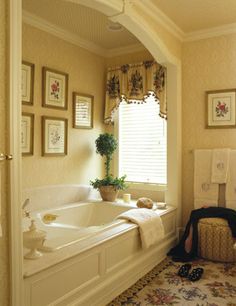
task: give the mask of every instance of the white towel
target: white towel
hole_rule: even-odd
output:
[[[131,209],[119,215],[116,219],[123,219],[128,220],[138,225],[139,225],[139,231],[143,250],[144,249],[145,249],[156,243],[161,239],[164,238],[164,229],[161,218],[160,217],[156,212],[149,209],[143,208],[139,208],[137,209]]]
[[[228,175],[229,163],[230,149],[214,149],[212,153],[212,165],[211,182],[221,184],[226,183]]]
[[[226,206],[227,208],[236,209],[236,150],[231,150],[230,154],[229,163],[229,171],[228,180],[226,184],[225,197],[226,202]]]
[[[212,155],[212,150],[195,150],[194,161],[194,208],[196,209],[201,207],[204,205],[218,206],[218,195],[219,185],[211,182]]]

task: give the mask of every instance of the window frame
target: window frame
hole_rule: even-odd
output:
[[[167,191],[168,184],[148,183],[133,182],[127,181],[128,186],[129,184],[129,189],[145,190],[154,191]],[[114,170],[114,174],[117,176],[119,176],[119,108],[118,108],[114,115],[114,135],[118,142],[118,149],[115,151],[114,156],[113,164]]]

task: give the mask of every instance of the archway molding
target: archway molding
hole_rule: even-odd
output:
[[[167,203],[177,207],[178,208],[177,217],[177,225],[181,227],[181,197],[181,187],[182,164],[181,160],[182,150],[182,126],[181,91],[181,60],[174,56],[171,52],[163,40],[155,30],[148,22],[146,18],[145,18],[134,9],[134,0],[111,0],[67,0],[95,9],[108,16],[111,21],[118,22],[122,25],[140,40],[140,41],[159,63],[164,64],[167,68],[167,88],[168,110],[168,134],[167,145],[168,149],[167,156],[168,164],[167,169],[168,187],[165,193],[165,199]],[[141,12],[145,9],[143,6],[139,8]],[[143,12],[147,15],[149,14],[148,9]]]

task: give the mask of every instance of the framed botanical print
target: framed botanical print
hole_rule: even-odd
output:
[[[68,74],[66,73],[44,67],[43,68],[43,90],[42,95],[43,99],[42,106],[52,108],[66,110],[68,106]]]
[[[236,128],[236,89],[225,89],[227,90],[206,91],[207,118],[206,127],[209,128]]]
[[[34,64],[24,61],[22,63],[21,86],[22,98],[22,104],[27,105],[33,105],[34,85]]]
[[[93,103],[94,97],[91,95],[86,94],[82,94],[75,92],[73,92],[73,127],[76,128],[89,129],[93,128]]]
[[[42,155],[45,156],[63,156],[67,155],[67,143],[68,123],[68,119],[55,117],[43,116],[42,117]]]
[[[21,147],[22,155],[33,155],[33,151],[34,135],[34,114],[22,112],[21,129]]]

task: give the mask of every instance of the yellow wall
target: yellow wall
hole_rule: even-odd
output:
[[[106,66],[108,67],[112,67],[121,65],[125,64],[143,62],[141,61],[148,60],[152,60],[153,58],[149,51],[145,49],[136,53],[130,53],[114,57],[108,58],[106,60]]]
[[[103,120],[104,86],[105,68],[105,60],[101,57],[57,38],[33,27],[23,24],[23,59],[35,64],[34,106],[23,106],[23,111],[34,113],[35,117],[34,156],[23,156],[23,188],[43,185],[65,183],[81,183],[88,184],[90,179],[103,175],[103,170],[100,156],[96,155],[94,142],[99,133],[103,132],[104,127]],[[44,115],[68,118],[68,155],[64,157],[41,157],[42,142],[41,127],[41,116]],[[56,110],[42,107],[42,66],[50,67],[69,74],[69,82],[68,111]],[[72,91],[94,95],[94,129],[72,129]]]
[[[236,129],[206,129],[205,126],[206,119],[205,90],[212,90],[232,88],[236,88],[236,75],[235,71],[236,63],[236,33],[230,35],[222,36],[183,44],[183,54],[182,58],[183,68],[183,102],[182,106],[183,112],[182,120],[183,124],[182,128],[183,144],[183,172],[182,176],[183,180],[183,222],[187,220],[190,210],[193,209],[193,155],[192,150],[200,148],[236,148]]]
[[[0,164],[1,181],[0,182],[2,189],[0,195],[1,199],[0,200],[1,205],[3,236],[0,240],[0,305],[9,305],[9,261],[8,256],[9,252],[8,247],[9,246],[8,239],[9,229],[7,219],[8,221],[7,196],[7,165],[5,162]],[[8,100],[7,93],[7,78],[8,74],[7,69],[7,41],[6,43],[7,35],[7,0],[2,0],[0,3],[0,66],[0,131],[0,152],[7,153],[6,131],[7,127],[6,125],[7,121],[6,118],[7,110],[7,106],[6,101]]]
[[[23,178],[23,188],[44,185],[64,183],[89,183],[90,180],[96,177],[101,177],[103,172],[103,162],[100,156],[95,153],[95,148],[94,141],[100,133],[106,130],[112,133],[112,130],[103,124],[103,115],[104,109],[103,105],[105,92],[105,71],[106,67],[152,59],[151,54],[146,50],[138,52],[134,54],[128,54],[106,59],[100,57],[82,49],[61,40],[53,36],[23,23],[23,59],[35,64],[34,106],[22,106],[24,112],[30,112],[35,114],[34,156],[24,156],[22,164]],[[41,116],[46,115],[69,118],[68,156],[64,157],[41,157]],[[55,110],[41,107],[42,95],[41,83],[42,79],[41,72],[42,66],[45,66],[69,73],[69,107],[68,111]],[[72,128],[72,91],[84,92],[95,95],[94,113],[94,129],[90,130],[80,130]]]

